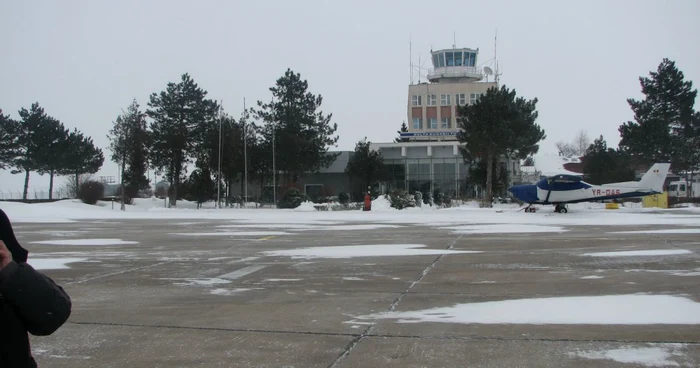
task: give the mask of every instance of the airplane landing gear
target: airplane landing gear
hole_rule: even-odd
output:
[[[555,210],[553,211],[560,213],[567,213],[568,211],[565,205],[561,204],[557,204],[556,206],[555,204]]]

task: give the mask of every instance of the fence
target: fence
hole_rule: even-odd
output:
[[[7,200],[19,201],[23,200],[23,190],[0,190],[0,200],[9,201]],[[27,193],[27,200],[49,200],[49,190],[33,190],[29,189]],[[73,198],[72,194],[65,190],[56,190],[52,192],[52,199],[62,199]]]

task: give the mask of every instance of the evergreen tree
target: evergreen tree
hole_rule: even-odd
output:
[[[374,151],[370,149],[370,142],[368,142],[366,138],[356,143],[354,153],[348,162],[345,172],[351,177],[361,178],[364,188],[369,188],[374,181],[380,178],[384,172],[384,167],[382,155],[379,151]]]
[[[3,115],[1,108],[0,111],[0,170],[2,170],[13,165],[15,159],[19,153],[19,143],[18,139],[19,135],[19,123],[15,120],[11,119],[9,115]]]
[[[134,100],[127,110],[118,116],[108,136],[110,143],[109,147],[112,152],[111,159],[121,167],[121,210],[125,210],[125,204],[132,198],[136,197],[139,191],[149,188],[149,181],[146,175],[149,139],[146,120],[146,114],[140,111],[138,103]]]
[[[395,140],[396,143],[405,142],[409,142],[409,139],[407,138],[403,138],[401,137],[401,133],[406,133],[408,132],[408,128],[405,122],[403,122],[399,131],[397,131],[398,136]]]
[[[99,171],[104,162],[104,156],[102,150],[94,145],[92,138],[84,136],[79,130],[75,129],[69,133],[66,141],[67,147],[71,147],[64,156],[64,163],[61,168],[56,172],[60,175],[75,175],[75,183],[81,183],[80,176],[86,174],[93,174]]]
[[[276,158],[276,166],[279,171],[284,173],[286,182],[295,182],[301,174],[316,171],[331,164],[338,155],[327,155],[328,147],[337,144],[338,137],[334,135],[337,129],[337,124],[331,124],[332,114],[324,115],[320,109],[322,102],[322,95],[315,96],[308,91],[308,84],[306,80],[302,80],[300,75],[288,69],[283,77],[278,79],[275,86],[270,88],[274,100],[265,104],[258,100],[258,110],[254,110],[254,114],[267,124],[273,126],[272,130],[267,130],[266,140],[271,140],[273,129],[276,142],[276,150],[280,153]]]
[[[583,173],[587,182],[597,185],[614,182],[634,181],[635,177],[635,173],[632,167],[630,158],[625,152],[607,147],[606,141],[601,136],[591,144],[583,158]]]
[[[60,121],[47,115],[44,127],[41,131],[39,140],[44,143],[36,149],[35,157],[38,165],[37,170],[40,175],[50,174],[49,199],[53,199],[54,178],[57,172],[65,166],[65,158],[67,153],[72,149],[68,144],[68,136],[69,132]]]
[[[523,164],[523,166],[534,166],[534,160],[533,156],[528,156],[525,160]]]
[[[37,103],[32,104],[29,110],[22,108],[19,112],[21,120],[17,128],[17,138],[18,150],[11,166],[15,168],[12,172],[14,174],[25,173],[25,178],[23,196],[23,200],[27,199],[30,175],[30,171],[37,171],[41,166],[39,150],[46,142],[41,140],[48,136],[45,131],[47,128],[49,118],[42,107]]]
[[[212,199],[216,192],[215,184],[212,180],[212,174],[207,167],[206,169],[197,169],[192,172],[188,181],[189,193],[197,203],[197,209],[201,208],[202,204]]]
[[[537,99],[527,100],[522,97],[516,97],[516,92],[504,86],[499,89],[494,87],[488,89],[486,93],[474,104],[460,106],[458,122],[460,130],[457,135],[459,141],[467,146],[461,149],[465,161],[472,163],[481,160],[485,160],[487,173],[486,178],[487,199],[490,204],[493,198],[493,163],[499,161],[502,156],[520,159],[524,159],[528,156],[537,153],[539,148],[538,143],[545,138],[545,133],[535,122],[538,115],[536,108]]]
[[[687,145],[692,145],[692,141],[683,136],[685,127],[692,125],[695,113],[693,109],[695,99],[697,95],[697,90],[692,89],[692,82],[684,80],[684,74],[675,66],[675,62],[665,58],[658,67],[656,72],[650,72],[650,78],[639,78],[644,99],[640,100],[628,99],[628,103],[633,111],[635,122],[629,121],[619,127],[621,138],[620,147],[639,162],[649,164],[657,162],[671,162],[674,169],[687,169],[690,165],[687,155],[693,150]]]
[[[188,74],[183,74],[180,83],[168,83],[166,90],[159,94],[153,93],[150,97],[148,115],[154,120],[151,124],[151,164],[157,169],[166,173],[171,184],[169,206],[176,206],[178,195],[178,187],[187,164],[191,162],[195,153],[202,143],[202,137],[206,135],[207,124],[217,118],[218,104],[214,101],[205,99],[207,92],[199,87]]]

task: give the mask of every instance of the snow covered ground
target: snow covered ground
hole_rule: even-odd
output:
[[[700,208],[666,210],[640,208],[636,205],[626,206],[618,210],[606,210],[602,204],[588,203],[572,205],[568,214],[555,214],[547,206],[537,213],[523,213],[517,205],[498,205],[493,208],[481,208],[471,203],[459,207],[440,209],[433,207],[411,208],[399,211],[388,206],[385,199],[381,197],[374,202],[373,211],[311,211],[309,203],[300,209],[283,210],[277,209],[215,209],[211,203],[200,209],[196,209],[196,204],[185,201],[178,201],[178,208],[165,208],[162,199],[136,199],[134,205],[128,205],[126,211],[120,211],[119,204],[101,202],[93,206],[84,204],[77,200],[68,200],[51,203],[29,204],[10,202],[0,202],[0,206],[10,217],[13,223],[32,222],[60,223],[64,222],[130,219],[208,219],[229,220],[251,224],[296,224],[305,226],[334,225],[346,225],[353,222],[362,222],[376,224],[410,224],[432,226],[456,226],[452,230],[459,233],[544,232],[560,232],[565,230],[556,227],[566,225],[677,225],[700,226]],[[473,225],[506,224],[509,226],[477,227]],[[700,230],[689,229],[684,232],[695,232]],[[537,227],[516,225],[542,225]]]

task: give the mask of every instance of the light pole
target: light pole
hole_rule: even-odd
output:
[[[220,194],[221,174],[221,166],[222,144],[222,121],[223,117],[222,110],[222,100],[219,107],[219,135],[218,164],[217,187],[217,203],[215,208],[221,208]]]
[[[276,172],[275,151],[275,126],[273,123],[272,128],[272,163],[273,169],[272,167],[273,183],[273,205],[275,209],[276,207],[276,189],[277,191],[276,182]]]
[[[243,121],[244,148],[244,202],[245,208],[247,208],[247,193],[248,185],[247,154],[247,113],[246,108],[245,97],[243,103],[244,104]]]

